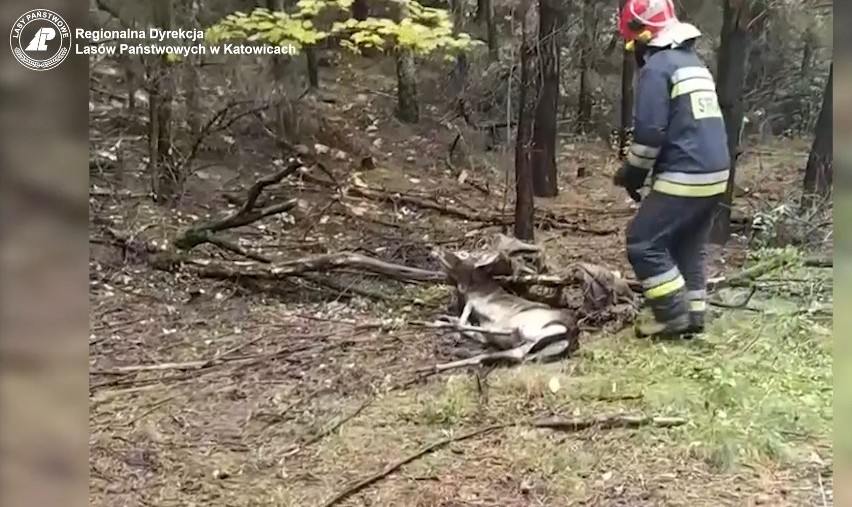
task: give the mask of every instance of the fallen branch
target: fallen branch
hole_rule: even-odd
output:
[[[447,277],[444,273],[385,262],[368,256],[347,252],[324,254],[300,258],[282,262],[270,266],[256,265],[241,265],[203,260],[192,260],[187,262],[198,275],[206,278],[225,279],[250,278],[264,280],[278,280],[310,272],[325,271],[343,268],[359,268],[365,271],[386,276],[401,281],[412,282],[445,282]]]
[[[387,477],[403,466],[452,443],[463,441],[499,430],[517,426],[524,426],[574,432],[594,428],[606,429],[621,428],[636,428],[644,426],[653,426],[667,428],[683,425],[688,421],[682,418],[660,417],[649,417],[617,415],[584,420],[555,418],[521,423],[496,424],[469,431],[457,436],[448,437],[425,446],[413,453],[385,467],[382,471],[358,481],[332,497],[321,505],[321,507],[331,507],[367,487]]]
[[[258,181],[249,189],[246,200],[240,208],[222,219],[204,224],[194,226],[185,231],[181,236],[176,239],[175,244],[179,249],[189,250],[201,244],[211,242],[210,238],[212,234],[226,230],[247,225],[266,217],[288,211],[298,206],[298,199],[291,199],[281,203],[273,204],[264,208],[256,209],[257,203],[261,193],[266,187],[279,183],[285,178],[295,173],[304,164],[297,158],[291,158],[283,169]]]
[[[209,359],[183,362],[178,362],[138,365],[121,366],[110,370],[93,370],[91,374],[108,374],[119,375],[131,373],[142,372],[174,370],[198,370],[210,367],[218,363],[225,362],[227,357],[245,348],[258,342],[266,336],[260,335],[255,338],[231,348]],[[232,361],[239,360],[244,358],[237,357],[230,359]]]
[[[250,252],[238,244],[229,240],[210,234],[207,234],[206,238],[207,242],[225,250],[233,252],[253,260],[267,264],[272,262],[270,259],[264,256]]]
[[[364,255],[345,251],[336,253],[309,256],[276,263],[272,265],[238,264],[207,260],[188,260],[187,263],[197,275],[206,278],[229,280],[244,278],[263,280],[280,280],[310,272],[324,272],[338,269],[355,268],[375,274],[382,275],[403,282],[419,282],[450,283],[445,273],[437,271],[426,270],[384,261]],[[575,275],[520,275],[518,276],[497,276],[493,278],[503,284],[537,285],[553,288],[575,285],[581,282]],[[637,281],[622,280],[635,290],[640,290],[641,286]]]

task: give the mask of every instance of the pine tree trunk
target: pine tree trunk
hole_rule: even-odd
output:
[[[362,21],[369,17],[369,6],[367,0],[354,0],[351,7],[352,17],[357,20]]]
[[[483,9],[483,17],[486,28],[486,32],[489,58],[492,62],[498,60],[499,56],[499,42],[495,23],[494,19],[493,4],[492,0],[479,0],[478,5]]]
[[[515,151],[515,176],[516,192],[514,236],[520,239],[534,241],[534,199],[532,170],[529,150],[530,148],[531,118],[528,91],[531,87],[532,61],[530,37],[524,22],[521,50],[520,88],[519,95],[518,120]]]
[[[152,72],[149,95],[150,104],[149,115],[149,132],[150,140],[149,167],[152,179],[153,193],[157,203],[162,204],[176,201],[180,197],[182,179],[171,159],[172,149],[172,117],[174,86],[171,65],[164,54],[163,56],[152,58],[150,66]],[[153,4],[153,19],[156,25],[165,30],[171,30],[174,23],[174,9],[171,0],[156,0]]]
[[[413,55],[410,50],[403,48],[397,48],[396,53],[396,68],[398,84],[397,87],[397,117],[402,121],[408,123],[417,123],[419,120],[419,110],[418,95],[416,81],[416,68]]]
[[[806,167],[803,185],[804,194],[802,203],[803,209],[814,205],[817,197],[823,200],[830,198],[832,193],[833,177],[833,63],[832,63],[824,92],[821,108],[816,125],[814,139]]]
[[[723,0],[723,24],[718,58],[717,85],[719,101],[726,127],[730,157],[730,174],[723,202],[717,210],[711,233],[711,241],[722,246],[728,241],[730,234],[730,220],[736,169],[736,165],[743,114],[743,92],[746,69],[746,58],[748,51],[748,27],[750,19],[750,13],[747,0]]]
[[[538,197],[555,197],[558,193],[556,158],[557,117],[559,92],[559,38],[561,14],[556,0],[539,0],[539,23],[536,88],[539,92],[535,110],[535,119],[533,129],[532,166],[534,195]]]
[[[316,49],[312,47],[306,47],[304,51],[306,58],[308,77],[309,83],[309,87],[315,89],[319,87],[319,67],[316,54]]]
[[[578,101],[578,112],[576,130],[579,133],[586,133],[591,123],[592,109],[592,101],[591,92],[589,84],[589,73],[592,63],[594,47],[594,37],[590,36],[586,37],[581,45],[581,50],[579,62],[580,67]],[[595,29],[595,12],[594,5],[592,0],[584,0],[582,13],[584,31],[589,34],[593,34]]]
[[[634,90],[633,86],[635,61],[631,52],[622,49],[621,99],[620,108],[620,125],[618,141],[619,143],[619,158],[622,159],[626,156],[627,143],[629,130],[633,125],[633,108]],[[621,0],[621,9],[625,6],[627,0]]]

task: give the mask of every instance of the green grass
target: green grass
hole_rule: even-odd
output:
[[[784,467],[811,458],[816,451],[826,460],[831,437],[833,391],[831,330],[800,315],[772,315],[729,312],[711,323],[705,338],[688,342],[657,343],[633,338],[631,334],[598,338],[584,345],[578,357],[558,364],[525,366],[495,371],[489,376],[488,401],[484,407],[471,374],[458,373],[429,388],[403,394],[393,401],[392,409],[399,423],[450,429],[469,424],[474,416],[508,421],[546,412],[579,417],[619,412],[685,417],[689,422],[683,427],[665,430],[647,427],[631,438],[630,446],[647,446],[650,453],[664,449],[670,459],[700,459],[719,472],[731,471],[743,464],[769,463]],[[547,386],[554,376],[560,381],[556,393]]]
[[[641,391],[642,399],[636,407],[646,412],[685,416],[690,422],[685,426],[666,433],[675,445],[723,470],[729,470],[741,463],[768,460],[782,465],[806,458],[815,445],[828,445],[831,436],[833,391],[831,330],[800,316],[757,316],[750,318],[729,315],[721,318],[712,324],[705,339],[694,343],[662,344],[629,339],[603,340],[584,350],[581,368],[586,376],[607,378],[608,382]],[[591,380],[589,388],[580,383],[580,393],[587,389],[600,390]]]

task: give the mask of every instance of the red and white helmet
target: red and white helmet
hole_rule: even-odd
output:
[[[684,42],[701,36],[700,31],[691,24],[680,22],[676,15],[673,0],[628,0],[621,12],[619,22],[619,32],[626,41],[626,49],[632,51],[636,43],[659,47],[676,47]]]

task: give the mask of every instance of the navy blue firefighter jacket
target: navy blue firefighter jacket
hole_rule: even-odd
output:
[[[725,125],[718,102],[714,80],[709,70],[690,47],[661,49],[649,56],[638,77],[634,115],[634,137],[626,158],[629,164],[652,172],[652,187],[656,192],[686,197],[703,197],[725,193],[730,161]]]

